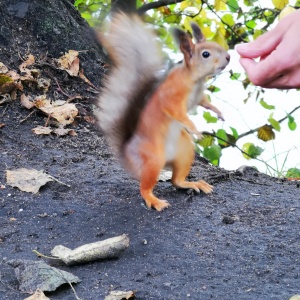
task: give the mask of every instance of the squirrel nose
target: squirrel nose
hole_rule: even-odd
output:
[[[229,63],[230,59],[230,56],[227,52],[226,59]]]

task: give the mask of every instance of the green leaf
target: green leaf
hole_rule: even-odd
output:
[[[249,20],[251,21],[246,22],[246,26],[251,29],[254,29],[256,26],[257,25],[255,21],[253,20]]]
[[[296,129],[297,125],[297,124],[292,116],[288,114],[288,126],[291,131],[294,131]]]
[[[212,164],[217,165],[219,164],[219,160],[222,154],[221,149],[221,147],[217,145],[213,145],[209,147],[208,147],[203,150],[203,156],[209,160]]]
[[[86,2],[86,0],[76,0],[74,4],[75,7],[79,6],[78,5]]]
[[[275,109],[275,106],[274,105],[270,105],[266,103],[262,98],[259,102],[263,108],[264,107],[266,109],[270,110]]]
[[[231,80],[235,80],[239,79],[239,78],[241,75],[241,73],[234,73],[230,71],[230,78]]]
[[[207,111],[203,113],[203,116],[207,123],[216,123],[218,120],[218,118],[211,115],[210,112]]]
[[[206,89],[213,93],[219,92],[221,89],[213,85],[211,85]]]
[[[224,129],[219,129],[216,133],[217,138],[218,136],[218,143],[223,146],[228,146],[227,139],[228,141],[227,136],[227,134],[225,130]]]
[[[196,143],[198,144],[204,148],[207,147],[211,146],[214,140],[214,139],[215,138],[210,135],[206,135],[204,134],[202,139]]]
[[[226,14],[222,17],[222,21],[226,24],[230,26],[234,26],[235,24],[235,22],[233,18],[232,14]]]
[[[252,143],[245,143],[242,148],[243,152],[245,152],[241,154],[248,160],[258,157],[264,150],[261,148],[257,146],[256,146]]]
[[[237,140],[239,136],[237,130],[235,128],[231,127],[230,128],[232,132],[232,134],[235,139],[236,140]]]
[[[272,112],[268,120],[269,122],[276,131],[280,131],[281,129],[280,123],[276,120],[273,118],[273,114]]]
[[[291,168],[287,170],[286,177],[289,178],[298,178],[299,180],[300,176],[300,169],[296,168]]]
[[[229,8],[232,12],[236,12],[239,8],[239,6],[237,0],[228,0],[227,3],[227,4]]]
[[[86,20],[91,20],[92,19],[92,15],[91,14],[87,12],[82,12],[84,13],[81,13],[82,18],[84,18]]]
[[[103,4],[94,4],[89,6],[89,10],[91,10],[93,12],[99,11],[101,9],[102,5]]]

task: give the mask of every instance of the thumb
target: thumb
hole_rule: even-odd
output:
[[[236,45],[235,49],[242,57],[251,58],[256,58],[261,56],[265,56],[269,55],[272,51],[276,49],[282,38],[282,35],[276,28],[258,37],[255,41],[248,43]]]

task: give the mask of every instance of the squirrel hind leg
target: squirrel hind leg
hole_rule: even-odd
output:
[[[170,205],[166,200],[162,200],[158,198],[153,194],[153,190],[157,182],[160,172],[161,168],[162,168],[158,161],[154,162],[155,161],[148,161],[147,163],[143,164],[140,179],[140,189],[141,195],[143,198],[146,204],[149,209],[152,208],[156,209],[157,211],[161,211],[170,206]]]
[[[172,164],[173,173],[171,181],[173,185],[180,188],[191,189],[195,190],[196,192],[200,192],[201,189],[205,194],[213,192],[213,187],[204,181],[200,180],[195,182],[190,182],[186,181],[186,177],[187,177],[190,171],[194,158],[194,147],[189,134],[184,130],[181,133],[180,140],[178,144],[179,146],[177,150],[176,156]]]

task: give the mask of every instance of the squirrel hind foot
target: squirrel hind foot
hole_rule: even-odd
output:
[[[151,197],[151,199],[147,198],[149,199],[144,198],[146,205],[149,209],[153,208],[158,211],[162,211],[170,206],[170,203],[166,200],[162,200],[155,197]]]
[[[200,180],[196,182],[180,181],[182,182],[175,181],[171,182],[174,183],[172,184],[179,188],[190,189],[192,189],[199,194],[201,189],[204,193],[208,194],[213,192],[213,186],[212,186],[203,180]]]
[[[198,188],[204,192],[204,193],[209,194],[213,192],[213,186],[209,184],[203,180],[198,180],[200,181],[195,182]]]

